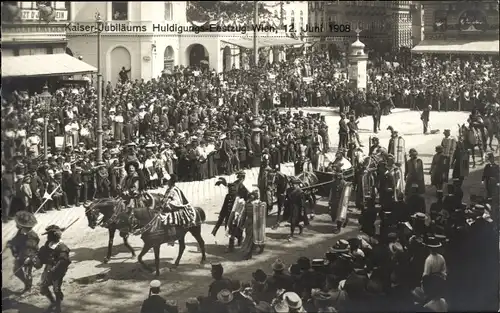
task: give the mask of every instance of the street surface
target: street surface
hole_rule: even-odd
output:
[[[206,294],[211,280],[209,262],[220,261],[229,277],[243,281],[249,281],[252,272],[259,268],[269,273],[272,262],[279,257],[288,265],[302,255],[321,258],[326,250],[340,238],[356,234],[359,230],[354,220],[340,234],[334,235],[332,223],[325,207],[320,205],[310,226],[291,243],[286,240],[289,230],[283,226],[276,230],[268,229],[265,252],[248,261],[242,261],[242,255],[237,251],[231,254],[225,254],[225,246],[228,240],[222,227],[215,238],[210,234],[226,193],[224,186],[215,187],[216,178],[210,180],[178,184],[193,205],[202,207],[207,214],[207,221],[202,228],[207,250],[208,264],[199,266],[200,257],[194,237],[186,236],[187,246],[179,267],[173,271],[168,270],[178,253],[178,244],[174,247],[163,245],[161,251],[161,267],[162,295],[168,299],[179,301],[179,307],[183,312],[187,298]],[[40,234],[49,224],[57,224],[63,227],[78,219],[76,223],[63,234],[63,241],[70,247],[72,262],[63,285],[64,298],[63,311],[72,313],[91,312],[109,313],[114,312],[137,312],[148,291],[148,285],[155,275],[145,272],[130,255],[119,236],[115,237],[114,254],[108,264],[101,264],[107,249],[108,236],[105,228],[93,230],[87,227],[87,221],[82,207],[38,214],[38,224],[35,229]],[[415,147],[425,166],[426,175],[434,153],[434,147],[441,142],[443,129],[450,128],[453,136],[457,134],[457,124],[466,120],[468,114],[464,112],[431,112],[431,129],[441,129],[440,133],[433,135],[423,135],[419,112],[402,111],[382,117],[381,130],[378,135],[382,145],[387,146],[391,132],[385,129],[392,125],[406,141],[406,151]],[[40,313],[48,306],[47,300],[39,294],[36,285],[39,281],[41,270],[34,272],[34,289],[30,294],[10,297],[15,302],[15,308],[3,312]],[[3,296],[23,288],[17,278],[12,278],[12,257],[9,250],[2,254]],[[464,182],[464,200],[468,201],[469,193],[483,194],[479,171],[471,174]],[[367,152],[369,136],[373,136],[371,116],[360,119],[360,136]],[[331,146],[336,146],[338,142],[338,116],[326,116],[330,131]],[[2,226],[2,249],[16,231],[15,224],[11,222]],[[254,190],[259,169],[247,170],[246,186]],[[130,242],[138,254],[142,246],[140,237],[131,237]],[[428,205],[434,201],[435,189],[428,187],[426,198]],[[293,174],[293,164],[281,166],[285,174]],[[153,265],[153,254],[151,250],[143,259]],[[267,225],[275,224],[275,216],[270,216]],[[154,192],[163,193],[164,188]],[[482,168],[480,161],[477,169]],[[426,184],[430,183],[427,175]]]

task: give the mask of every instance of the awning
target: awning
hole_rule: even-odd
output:
[[[251,38],[230,38],[232,39],[222,40],[220,41],[225,42],[242,48],[249,49],[253,49],[253,39]]]
[[[412,49],[412,53],[428,53],[451,54],[499,54],[499,40],[481,41],[453,41],[431,40],[424,40]]]
[[[260,48],[264,47],[281,46],[291,45],[295,46],[299,45],[303,45],[306,43],[299,40],[293,38],[287,37],[258,37],[258,47]],[[249,49],[253,49],[253,38],[249,37],[248,38],[242,37],[244,38],[233,38],[225,40],[221,40],[221,41],[238,46],[244,48]]]
[[[34,55],[3,57],[1,61],[2,67],[1,71],[2,77],[25,77],[48,76],[58,76],[79,74],[97,72],[96,68],[67,54],[49,54],[45,55]]]

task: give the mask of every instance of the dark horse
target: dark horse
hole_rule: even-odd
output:
[[[156,276],[159,276],[160,247],[163,243],[179,242],[179,252],[174,264],[176,268],[179,264],[186,246],[185,241],[185,235],[190,232],[198,243],[202,254],[201,264],[206,261],[205,243],[201,234],[201,225],[206,219],[205,211],[198,207],[194,208],[196,213],[195,224],[189,227],[174,225],[164,226],[159,214],[154,209],[146,208],[134,208],[130,217],[125,214],[125,203],[121,200],[107,199],[105,200],[99,200],[88,207],[86,211],[89,226],[93,229],[100,224],[98,221],[101,214],[103,215],[102,221],[109,231],[109,235],[108,254],[104,261],[106,262],[110,259],[115,231],[119,229],[127,247],[135,257],[135,253],[126,240],[129,234],[135,230],[139,229],[144,245],[138,257],[138,262],[149,271],[154,272],[142,259],[145,254],[153,247],[155,259]],[[158,203],[160,195],[154,195]]]
[[[273,177],[273,181],[271,182],[272,188],[276,188],[275,189],[277,204],[277,218],[276,223],[273,227],[274,229],[278,228],[281,221],[280,219],[284,210],[285,204],[285,199],[286,191],[289,185],[289,177],[280,171],[276,171]]]

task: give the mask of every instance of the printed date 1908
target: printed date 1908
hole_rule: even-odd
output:
[[[311,33],[334,32],[342,32],[342,33],[351,31],[351,26],[348,24],[338,24],[332,23],[326,26],[326,27],[322,25],[313,25],[307,24],[303,27],[297,28],[296,29],[294,24],[286,25],[284,25],[285,29],[285,32],[294,32],[296,31],[304,33]]]

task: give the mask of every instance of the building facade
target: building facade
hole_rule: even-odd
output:
[[[65,53],[67,43],[65,26],[68,19],[68,10],[69,2],[56,1],[52,2],[44,2],[12,1],[2,3],[2,57],[15,56],[52,54]],[[40,15],[39,4],[47,4],[49,8]],[[47,21],[44,19],[43,13],[47,12]]]
[[[355,40],[356,36],[355,30],[358,28],[362,31],[360,35],[360,40],[366,44],[366,48],[381,51],[396,50],[402,47],[412,47],[412,22],[411,1],[309,1],[309,25],[322,27],[323,32],[313,34],[314,37],[318,37],[320,42],[325,46],[343,51],[347,51],[351,43]]]
[[[253,33],[252,29],[219,32],[215,30],[197,33],[193,32],[193,24],[186,19],[187,1],[139,2],[71,2],[70,26],[67,33],[68,49],[75,55],[82,56],[85,61],[95,66],[98,64],[97,46],[98,36],[96,31],[92,32],[92,27],[97,27],[95,16],[97,10],[103,22],[101,37],[100,61],[104,81],[118,82],[118,74],[123,67],[128,70],[130,79],[149,79],[159,77],[165,69],[171,69],[175,66],[183,66],[196,65],[202,62],[218,72],[232,68],[239,68],[243,63],[251,61],[246,50],[251,49]],[[259,31],[259,38],[274,36],[275,32]],[[268,55],[270,59],[278,57],[274,51]],[[295,15],[300,19],[300,9]]]
[[[415,46],[423,40],[424,40],[424,11],[422,3],[415,1],[414,1],[411,6],[410,10],[412,15],[412,40],[413,46]]]
[[[421,3],[424,7],[424,35],[426,40],[472,40],[476,41],[485,40],[498,40],[499,32],[499,8],[498,1],[426,1]]]

